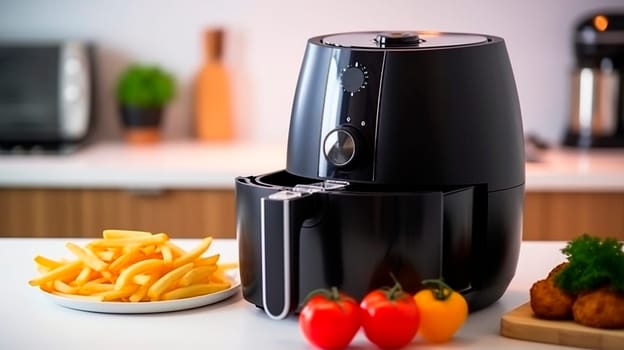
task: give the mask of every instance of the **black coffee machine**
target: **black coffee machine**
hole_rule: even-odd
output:
[[[414,292],[422,288],[420,281],[426,278],[441,278],[466,296],[471,310],[482,308],[496,301],[505,291],[515,272],[521,239],[521,227],[524,190],[524,155],[522,123],[515,82],[503,39],[489,35],[425,32],[357,32],[326,35],[309,39],[294,98],[288,142],[286,169],[258,176],[236,178],[237,232],[243,297],[264,310],[271,318],[281,319],[293,312],[311,290],[335,286],[358,299],[374,288],[392,284],[392,273],[407,291]]]
[[[576,65],[571,77],[572,87],[569,125],[563,141],[564,145],[580,147],[624,147],[624,10],[618,12],[608,11],[594,13],[582,19],[575,27],[573,39]]]

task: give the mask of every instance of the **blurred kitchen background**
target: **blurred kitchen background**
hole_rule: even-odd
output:
[[[97,63],[98,108],[95,135],[96,140],[120,139],[121,134],[114,94],[115,80],[129,62],[137,61],[157,64],[174,73],[179,91],[167,110],[163,129],[164,139],[185,139],[193,136],[192,82],[203,60],[203,30],[212,27],[222,27],[225,31],[224,61],[231,73],[235,139],[261,143],[281,143],[286,141],[291,104],[299,68],[307,39],[312,36],[336,32],[363,30],[429,30],[485,33],[503,37],[506,41],[518,88],[526,133],[538,135],[549,143],[560,143],[569,119],[570,74],[574,64],[572,37],[575,22],[597,9],[607,9],[623,5],[621,0],[588,1],[582,0],[529,0],[512,2],[492,0],[461,1],[369,0],[351,1],[318,0],[309,2],[266,0],[176,0],[95,0],[91,1],[69,0],[2,0],[0,4],[0,40],[16,40],[79,39],[95,43]]]
[[[307,38],[338,32],[369,30],[427,30],[491,34],[505,39],[515,76],[526,135],[537,136],[539,149],[526,165],[526,189],[522,239],[568,240],[584,232],[602,236],[624,237],[624,149],[597,150],[561,146],[571,117],[572,74],[575,68],[573,37],[577,21],[614,8],[624,12],[623,0],[526,0],[522,1],[320,0],[313,1],[241,0],[0,0],[0,42],[76,40],[90,42],[95,48],[96,93],[95,127],[86,148],[67,156],[31,154],[0,155],[0,236],[97,237],[105,227],[167,232],[176,237],[236,237],[234,178],[284,169],[291,106]],[[161,142],[139,148],[125,142],[115,92],[120,74],[133,62],[156,65],[173,75],[178,91],[165,110]],[[230,77],[234,138],[225,142],[198,142],[193,84],[205,60],[205,31],[210,28],[223,28],[223,62]]]

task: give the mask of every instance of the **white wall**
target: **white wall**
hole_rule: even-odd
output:
[[[621,0],[586,1],[582,0],[535,0],[513,1],[485,0],[463,1],[439,0],[435,1],[407,0],[316,0],[312,1],[244,0],[90,0],[0,0],[0,39],[47,39],[72,38],[93,40],[97,44],[100,98],[98,129],[99,138],[120,138],[117,112],[113,97],[114,83],[117,75],[130,60],[161,64],[176,75],[180,89],[178,96],[166,113],[165,136],[172,139],[192,136],[191,81],[202,60],[201,32],[207,26],[224,25],[228,31],[226,51],[226,61],[232,72],[238,138],[262,142],[285,142],[291,105],[298,72],[307,39],[312,36],[336,32],[360,30],[402,30],[413,29],[484,33],[503,37],[506,41],[518,87],[526,132],[536,133],[552,142],[559,142],[567,124],[569,90],[569,74],[574,65],[571,38],[574,23],[580,16],[597,9],[624,7]]]

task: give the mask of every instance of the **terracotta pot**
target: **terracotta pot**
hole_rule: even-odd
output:
[[[121,118],[126,140],[131,143],[152,143],[160,141],[160,133],[163,111],[163,107],[141,107],[121,105],[120,110]]]

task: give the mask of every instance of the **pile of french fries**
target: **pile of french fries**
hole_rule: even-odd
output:
[[[39,287],[46,292],[64,296],[99,301],[141,302],[180,299],[213,293],[230,288],[232,283],[225,273],[227,269],[237,268],[237,263],[218,264],[219,254],[202,257],[212,243],[212,237],[206,237],[194,248],[187,251],[174,244],[165,233],[153,234],[149,232],[121,230],[103,230],[102,239],[96,239],[82,247],[70,242],[65,245],[76,258],[72,260],[54,260],[40,255],[34,258],[41,275],[29,281],[30,285]]]

